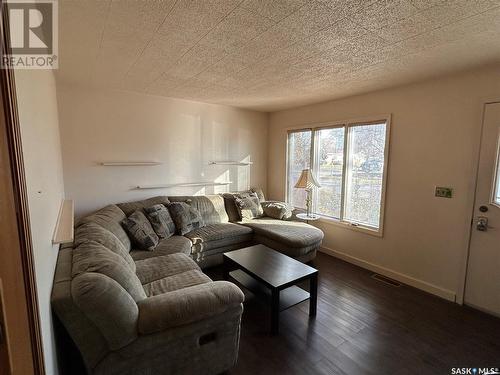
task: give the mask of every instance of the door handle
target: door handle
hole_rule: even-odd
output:
[[[477,218],[476,229],[479,231],[483,231],[483,232],[488,230],[488,218],[483,216],[481,216]]]

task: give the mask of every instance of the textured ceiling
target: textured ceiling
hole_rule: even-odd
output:
[[[270,111],[371,91],[480,65],[500,61],[500,0],[181,0],[59,0],[60,70],[56,73],[58,81],[101,87]]]

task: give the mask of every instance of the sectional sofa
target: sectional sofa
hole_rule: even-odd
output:
[[[60,248],[52,294],[52,305],[56,316],[80,351],[89,374],[217,374],[231,368],[237,361],[240,326],[244,295],[236,285],[223,281],[213,281],[200,270],[221,263],[224,252],[261,243],[302,261],[306,262],[314,258],[324,235],[319,229],[302,222],[277,220],[267,217],[241,221],[235,206],[235,194],[223,195],[160,197],[108,206],[79,220],[76,225],[74,242]],[[166,204],[172,202],[188,202],[200,212],[206,225],[182,236],[176,235],[161,241],[153,251],[136,250],[120,223],[133,212],[158,204]]]

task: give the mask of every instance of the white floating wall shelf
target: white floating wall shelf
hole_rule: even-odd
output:
[[[246,166],[251,165],[254,163],[252,162],[247,162],[229,161],[213,161],[208,164],[213,165],[229,165]]]
[[[233,183],[231,182],[197,182],[195,183],[188,183],[168,184],[146,185],[139,185],[135,188],[140,189],[159,189],[166,188],[183,187],[212,186],[223,186],[228,185]]]
[[[73,242],[74,236],[74,204],[73,200],[63,200],[60,209],[52,241],[53,244],[61,244]]]
[[[99,165],[104,166],[154,166],[163,164],[162,162],[152,161],[128,161],[130,162],[122,161],[106,161],[104,162],[99,162]]]

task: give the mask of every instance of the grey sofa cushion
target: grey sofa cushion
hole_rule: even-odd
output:
[[[240,304],[224,312],[192,323],[166,329],[154,334],[140,334],[138,338],[127,346],[117,351],[109,353],[93,370],[93,375],[123,375],[127,374],[140,375],[180,374],[185,375],[220,374],[225,374],[236,365],[239,350],[240,322],[244,305]],[[204,345],[199,345],[200,338],[208,335],[216,338],[215,342]]]
[[[138,210],[122,221],[122,225],[130,237],[135,246],[142,250],[147,250],[152,251],[158,245],[159,239],[157,235],[153,229],[149,221],[143,212]]]
[[[63,323],[65,328],[71,336],[72,339],[78,347],[85,361],[87,368],[93,368],[109,351],[108,343],[95,324],[76,306],[74,297],[71,292],[72,281],[71,272],[72,268],[73,248],[71,244],[63,244],[59,250],[56,265],[51,298],[51,306],[53,311]]]
[[[165,293],[199,284],[207,283],[212,281],[209,277],[199,270],[197,269],[193,269],[160,279],[147,283],[143,285],[145,291],[148,297],[154,296],[160,294]]]
[[[73,252],[72,269],[72,277],[74,278],[85,273],[97,273],[105,275],[114,280],[124,288],[132,297],[136,301],[143,299],[146,295],[136,274],[130,268],[125,260],[120,256],[112,252],[100,244],[94,241],[88,241],[78,246]]]
[[[75,234],[74,247],[77,247],[83,243],[89,241],[94,241],[99,243],[105,247],[123,258],[134,273],[136,269],[135,263],[128,251],[123,244],[113,233],[93,222],[90,222],[79,226],[75,230]]]
[[[192,207],[188,204],[183,202],[173,202],[168,205],[168,208],[176,227],[177,234],[184,235],[189,232],[193,230],[204,226],[203,220],[199,211]]]
[[[239,242],[231,245],[223,246],[217,246],[213,248],[208,250],[204,250],[200,252],[194,252],[192,255],[193,258],[202,270],[208,268],[223,264],[223,253],[251,246],[256,244],[254,240],[254,235],[253,235],[249,236],[250,240],[246,242]],[[216,243],[218,241],[214,241],[208,244]]]
[[[138,328],[140,333],[145,334],[156,332],[172,327],[184,325],[207,318],[214,315],[220,314],[240,304],[244,301],[244,296],[241,290],[235,285],[229,282],[223,281],[218,281],[195,286],[149,298],[138,305],[139,309],[139,317]]]
[[[137,261],[137,275],[142,284],[146,284],[160,279],[181,273],[192,270],[199,270],[199,266],[188,256],[182,253],[176,253]]]
[[[173,221],[167,208],[162,204],[157,204],[143,209],[154,230],[160,239],[170,238],[175,232],[175,225]]]
[[[172,202],[184,202],[195,208],[200,213],[205,224],[225,223],[229,221],[228,215],[226,212],[224,204],[224,199],[219,195],[207,195],[205,196],[174,196],[168,198]]]
[[[76,226],[79,226],[91,222],[95,223],[110,231],[112,233],[122,242],[127,250],[131,250],[131,243],[129,238],[127,234],[121,225],[121,221],[126,218],[125,214],[118,206],[114,205],[108,205],[100,210],[79,220]]]
[[[131,215],[134,212],[138,210],[142,210],[147,207],[150,207],[154,205],[159,204],[168,205],[169,201],[168,197],[164,196],[157,196],[139,201],[128,202],[116,204],[124,213],[127,216]]]
[[[224,223],[220,224],[213,224],[197,229],[196,229],[184,235],[193,242],[192,253],[197,253],[218,247],[222,247],[234,244],[247,242],[251,240],[254,231],[251,228],[232,223]]]
[[[316,251],[321,247],[321,241],[315,242],[310,244],[306,246],[302,246],[294,247],[287,245],[280,241],[273,240],[273,239],[268,237],[256,234],[253,239],[258,243],[266,246],[282,253],[286,255],[301,261],[308,261],[315,258]]]
[[[293,214],[293,208],[288,204],[284,202],[272,201],[265,201],[261,203],[265,216],[276,219],[282,220],[286,220],[291,218]]]
[[[167,239],[160,240],[154,251],[132,250],[130,254],[134,261],[151,258],[157,257],[159,256],[177,253],[183,253],[189,255],[191,252],[192,243],[189,239],[183,236],[175,235]]]
[[[258,218],[263,216],[263,210],[258,197],[254,192],[247,197],[242,198],[238,197],[235,198],[236,207],[238,208],[239,215],[241,219],[251,219]]]
[[[72,280],[71,287],[71,294],[75,304],[85,315],[99,330],[106,340],[110,350],[118,350],[131,342],[137,338],[138,307],[136,303],[128,293],[114,280],[102,274],[89,272],[79,275]]]
[[[322,242],[324,233],[319,229],[303,222],[287,221],[278,220],[265,217],[264,218],[244,221],[240,223],[253,229],[256,235],[266,237],[281,243],[286,246],[291,247],[305,247]]]

